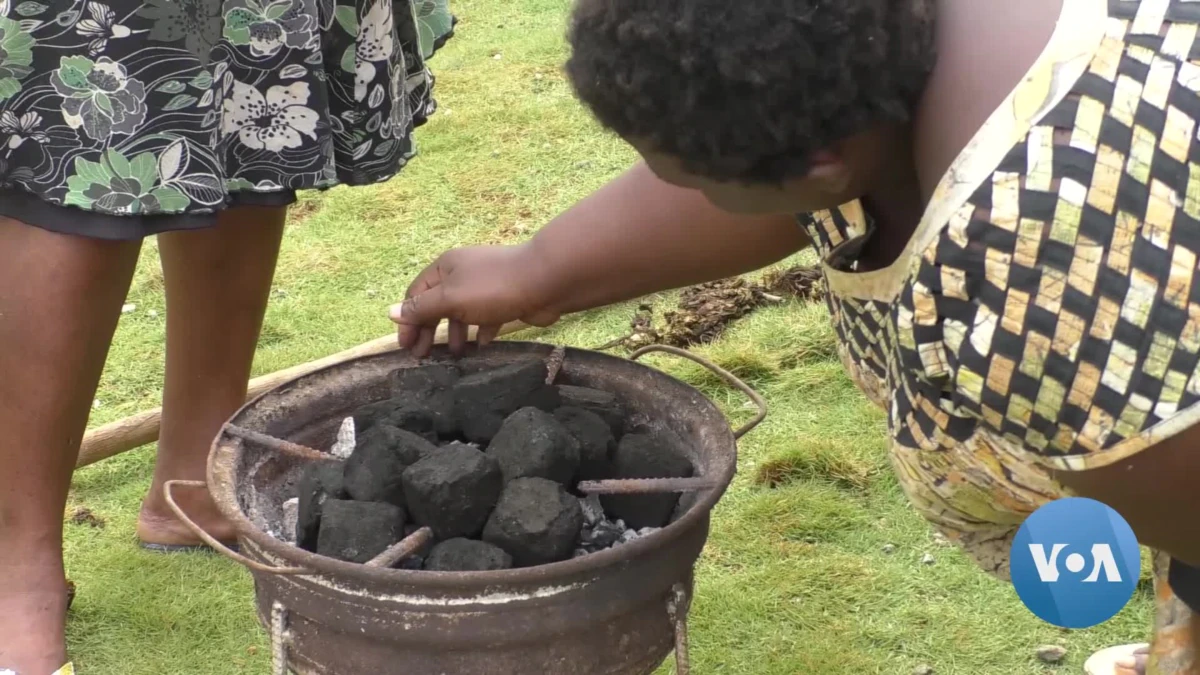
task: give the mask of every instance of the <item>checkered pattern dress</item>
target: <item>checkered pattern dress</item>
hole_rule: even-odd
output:
[[[1018,526],[1038,506],[1063,494],[1049,470],[1079,471],[1118,462],[1200,422],[1200,143],[1200,3],[1195,0],[1066,0],[1058,30],[1037,63],[951,167],[911,240],[896,262],[881,270],[857,272],[853,258],[872,228],[858,203],[799,219],[821,255],[842,360],[865,394],[888,411],[892,461],[907,494],[920,512],[991,572],[1007,578],[1009,546]],[[1172,672],[1170,658],[1190,660],[1190,648],[1160,657],[1158,672]],[[1162,639],[1173,629],[1169,621],[1157,629]]]

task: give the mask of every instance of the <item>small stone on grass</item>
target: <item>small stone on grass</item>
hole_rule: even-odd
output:
[[[1060,664],[1065,658],[1068,652],[1064,647],[1056,645],[1045,645],[1037,648],[1036,652],[1037,658],[1044,663],[1051,664]]]

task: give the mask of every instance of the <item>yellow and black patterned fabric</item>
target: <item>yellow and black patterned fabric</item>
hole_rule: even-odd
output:
[[[1200,421],[1200,149],[1196,142],[1200,119],[1200,2],[1185,0],[1065,0],[1058,29],[1039,60],[948,171],[905,251],[883,270],[857,271],[853,257],[871,230],[859,203],[799,218],[822,257],[840,352],[854,380],[888,412],[894,462],[906,491],[923,513],[974,553],[986,567],[1003,575],[1007,564],[1007,543],[1024,516],[1061,492],[1046,470],[1083,470],[1119,461]]]

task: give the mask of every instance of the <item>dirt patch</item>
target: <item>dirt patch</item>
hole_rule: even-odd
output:
[[[293,204],[288,208],[287,219],[287,225],[292,226],[296,226],[301,224],[308,218],[320,210],[322,204],[321,200],[315,199],[300,200]]]
[[[106,524],[103,518],[99,517],[86,507],[76,507],[72,513],[69,520],[70,523],[76,525],[85,525],[96,528],[103,528]]]
[[[664,317],[667,326],[663,334],[664,343],[672,346],[681,347],[712,342],[720,336],[729,324],[745,316],[764,304],[780,300],[769,299],[762,286],[750,283],[739,277],[699,285],[684,290],[680,298],[678,310],[666,313]]]
[[[819,269],[814,266],[797,266],[785,270],[768,274],[764,279],[763,283],[769,293],[804,301],[818,301],[824,299],[824,287]]]
[[[631,351],[653,344],[662,344],[681,348],[711,342],[720,337],[729,325],[765,305],[778,304],[789,298],[805,302],[817,301],[823,297],[824,292],[819,270],[815,267],[799,266],[768,275],[762,283],[751,282],[740,276],[689,287],[682,292],[677,308],[663,315],[663,327],[656,326],[653,309],[647,305],[640,305],[631,320],[631,333],[599,347],[605,349],[621,346]]]

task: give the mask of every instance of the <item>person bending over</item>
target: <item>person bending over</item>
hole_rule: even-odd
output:
[[[1157,549],[1158,617],[1150,656],[1130,650],[1115,672],[1196,673],[1190,608],[1200,608],[1193,566],[1200,563],[1200,493],[1193,484],[1200,466],[1200,151],[1194,141],[1200,116],[1200,7],[1185,0],[771,0],[581,0],[574,13],[568,73],[579,96],[603,123],[640,151],[643,162],[518,246],[465,248],[447,252],[416,278],[405,301],[393,309],[402,345],[424,354],[438,322],[449,318],[453,349],[461,350],[468,325],[479,325],[483,344],[509,319],[545,326],[568,313],[761,268],[811,245],[819,253],[841,357],[854,381],[889,414],[890,459],[914,507],[989,572],[1007,579],[1009,546],[1023,518],[1050,500],[1069,495],[1091,496],[1121,511],[1143,543]]]

